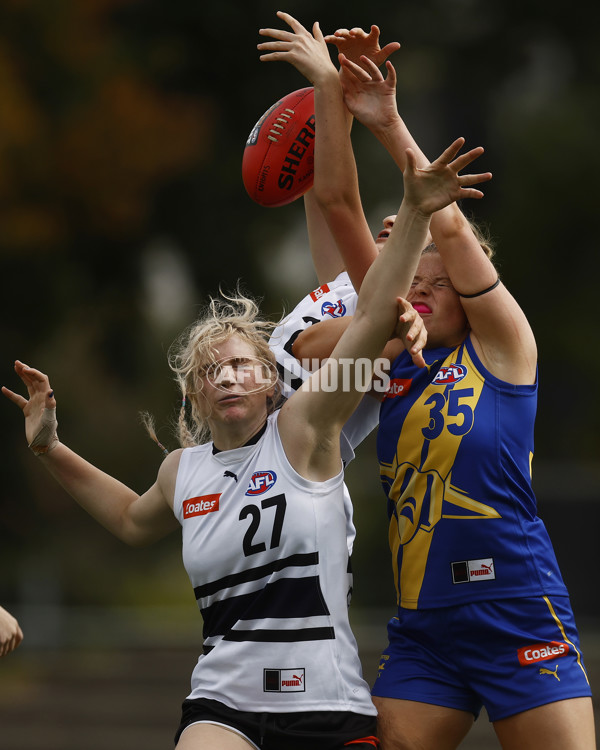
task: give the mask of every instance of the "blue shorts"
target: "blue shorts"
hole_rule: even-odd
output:
[[[388,624],[389,645],[382,655],[372,694],[376,696],[410,700],[468,711],[477,716],[484,705],[492,722],[535,707],[561,700],[592,695],[581,654],[578,635],[568,597],[535,597],[480,602],[445,608],[421,610],[402,609]]]

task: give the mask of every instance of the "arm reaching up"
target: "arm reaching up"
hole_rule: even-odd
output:
[[[498,273],[474,229],[457,204],[453,203],[433,215],[430,230],[433,241],[442,258],[452,284],[461,296],[464,310],[473,333],[473,343],[485,366],[498,378],[514,384],[529,384],[534,382],[536,373],[537,349],[531,328],[521,308],[502,283],[498,283]],[[430,162],[416,142],[398,111],[396,101],[396,73],[391,63],[386,61],[387,74],[385,78],[374,61],[363,55],[359,64],[345,57],[342,51],[339,61],[346,74],[342,78],[346,104],[357,119],[367,126],[386,148],[401,170],[405,171],[407,149],[411,150],[420,168],[425,168]],[[483,290],[491,290],[484,300],[480,295]],[[337,41],[338,49],[343,50],[342,41]]]
[[[272,41],[263,42],[258,45],[262,62],[283,61],[291,63],[315,86],[315,117],[318,124],[315,142],[315,177],[310,200],[314,200],[326,223],[339,251],[354,287],[358,291],[364,275],[378,253],[361,204],[355,160],[352,148],[347,110],[343,102],[340,77],[334,65],[318,23],[314,24],[312,34],[289,14],[279,12],[277,16],[287,23],[291,30],[279,29],[260,29],[260,36],[272,37]]]

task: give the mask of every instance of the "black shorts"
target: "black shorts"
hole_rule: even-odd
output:
[[[376,726],[376,717],[349,712],[327,711],[279,713],[260,713],[239,711],[211,699],[184,700],[182,707],[182,720],[175,736],[176,745],[185,727],[201,721],[218,723],[236,730],[262,750],[341,750],[345,748],[352,750],[373,750],[379,747],[379,743],[375,736]]]

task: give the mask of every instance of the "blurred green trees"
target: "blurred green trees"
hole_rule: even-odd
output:
[[[281,94],[307,84],[290,66],[258,62],[258,28],[279,25],[271,1],[124,0],[4,0],[0,5],[0,326],[2,384],[18,387],[10,366],[17,357],[50,373],[59,401],[60,436],[94,462],[140,491],[152,482],[161,457],[136,420],[140,408],[156,414],[162,441],[174,446],[167,427],[177,400],[164,354],[177,332],[191,321],[207,295],[242,280],[273,316],[290,307],[315,284],[306,246],[301,203],[275,210],[253,205],[243,189],[239,170],[245,139],[261,113]],[[402,4],[292,1],[283,7],[308,25],[318,18],[325,33],[341,27],[380,25],[384,42],[398,38],[403,47],[393,58],[399,75],[398,98],[401,112],[427,153],[434,155],[459,134],[487,149],[480,166],[495,173],[483,202],[465,208],[489,225],[497,243],[501,274],[527,311],[539,340],[541,381],[536,464],[544,487],[552,487],[554,473],[566,473],[574,496],[597,496],[597,472],[599,397],[592,378],[599,358],[596,342],[596,280],[600,269],[595,235],[599,153],[594,135],[600,118],[598,8],[587,8],[585,20],[547,5],[500,0],[409,0]],[[0,582],[0,599],[20,599],[34,570],[48,566],[65,602],[127,601],[149,597],[167,601],[188,595],[176,536],[148,550],[128,550],[92,521],[46,477],[23,443],[21,415],[7,401],[2,407],[0,558],[6,572]],[[391,583],[380,569],[387,564],[385,512],[371,442],[364,447],[360,472],[351,467],[359,531],[355,567],[363,581],[356,598],[371,603],[391,596]],[[382,216],[394,211],[401,197],[401,179],[378,144],[357,124],[354,136],[365,206],[374,229]]]

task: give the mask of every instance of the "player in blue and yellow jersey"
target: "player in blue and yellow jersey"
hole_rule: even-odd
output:
[[[425,250],[408,298],[423,318],[430,338],[423,353],[428,366],[419,370],[405,352],[392,364],[390,388],[381,408],[378,444],[381,477],[388,496],[389,532],[399,604],[398,614],[388,623],[389,645],[382,657],[373,691],[384,748],[456,748],[484,705],[504,748],[595,748],[591,695],[569,600],[546,529],[538,516],[530,478],[537,390],[534,339],[520,307],[495,276],[495,270],[478,243],[470,241],[470,229],[457,223],[456,243],[448,254],[430,245]]]
[[[392,364],[389,389],[381,407],[378,447],[381,477],[388,498],[389,534],[398,599],[398,614],[388,623],[389,645],[383,653],[373,691],[382,750],[455,750],[469,730],[484,705],[504,750],[591,750],[596,747],[591,693],[568,596],[546,529],[538,516],[530,477],[537,395],[537,352],[534,336],[522,309],[499,279],[488,248],[455,203],[434,214],[431,223],[432,242],[424,250],[408,299],[424,320],[428,338],[424,368],[417,367],[406,350]],[[413,149],[422,170],[430,165],[397,112],[394,68],[388,60],[385,79],[377,65],[362,57],[360,67],[341,56],[346,107],[384,143],[402,171],[406,168],[406,147]],[[295,355],[326,357],[348,321],[314,326],[296,340]],[[362,29],[343,29],[326,38],[343,52],[367,37]]]

